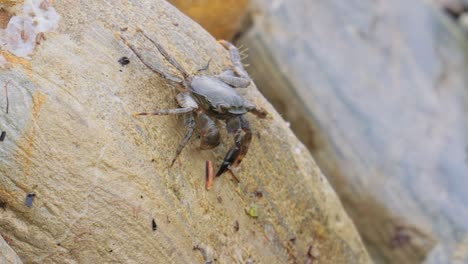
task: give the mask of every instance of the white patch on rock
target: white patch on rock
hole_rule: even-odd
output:
[[[300,147],[295,147],[293,150],[295,154],[301,154],[302,151]]]
[[[29,56],[33,51],[36,45],[36,40],[39,39],[37,35],[55,30],[57,29],[60,16],[52,6],[48,0],[26,0],[23,4],[20,13],[12,17],[9,22],[6,29],[0,29],[0,48],[8,51],[19,57],[29,58]]]

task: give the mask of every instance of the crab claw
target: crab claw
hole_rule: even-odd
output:
[[[235,148],[230,149],[226,155],[217,173],[216,172],[216,177],[218,177],[228,170],[229,168],[230,170],[231,165],[235,163],[239,156],[241,152],[241,148],[237,147],[233,147]]]
[[[243,135],[238,134],[239,136],[235,139],[236,144],[229,150],[224,159],[216,175],[217,178],[219,176],[228,170],[232,167],[235,167],[239,165],[247,153],[250,143],[252,139],[252,134],[250,129],[246,129],[247,133]]]

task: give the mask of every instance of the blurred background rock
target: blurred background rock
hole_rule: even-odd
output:
[[[249,71],[260,90],[274,105],[313,154],[319,165],[333,184],[358,228],[375,263],[468,263],[468,173],[466,64],[467,38],[461,27],[468,0],[403,1],[363,1],[253,0],[248,8],[252,27],[241,32],[238,43],[250,49],[245,63],[250,64]],[[227,14],[218,13],[220,18]],[[233,25],[240,25],[236,19]]]
[[[229,40],[233,38],[236,33],[238,33],[241,27],[242,23],[246,17],[250,0],[225,0],[221,1],[217,0],[193,0],[189,1],[183,0],[171,0],[167,1],[174,5],[197,22],[213,35],[216,39],[225,39]]]

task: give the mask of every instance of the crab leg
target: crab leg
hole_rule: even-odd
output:
[[[226,49],[230,52],[231,60],[233,65],[233,69],[236,74],[240,77],[250,80],[250,78],[248,74],[244,68],[242,64],[241,57],[239,52],[237,48],[231,43],[227,41],[223,40],[222,40],[217,41]]]
[[[236,158],[233,165],[235,167],[239,165],[247,153],[251,142],[252,140],[252,131],[250,127],[250,125],[246,118],[242,116],[240,119],[241,119],[241,127],[245,134],[241,137],[240,142],[240,149],[239,153]]]
[[[183,114],[193,112],[193,109],[191,108],[178,108],[174,109],[164,109],[156,110],[152,112],[144,112],[132,114],[135,116],[144,115],[172,115]]]
[[[225,83],[235,88],[246,88],[250,85],[251,81],[250,79],[236,76],[234,72],[231,70],[227,70],[218,75],[216,75],[216,77]]]
[[[170,167],[172,167],[180,154],[192,136],[196,126],[195,117],[194,119],[194,114],[193,112],[189,114],[186,120],[186,126],[188,130],[182,141],[180,142],[178,147],[176,151],[176,154],[172,161],[170,165]]]
[[[144,115],[173,115],[189,113],[195,111],[198,107],[197,103],[195,101],[190,95],[190,94],[186,92],[182,92],[182,93],[177,94],[176,99],[178,103],[181,108],[171,109],[164,109],[156,110],[152,112],[146,112],[132,114],[135,116]]]
[[[152,112],[146,112],[132,114],[135,116],[144,115],[172,115],[183,114],[191,112],[195,109],[191,108],[177,108],[175,109],[164,109],[156,110]]]
[[[170,109],[163,109],[148,113],[145,112],[141,113],[133,114],[136,115],[162,115],[183,114],[188,113],[188,118],[187,116],[186,122],[187,132],[182,141],[180,142],[178,147],[176,151],[176,154],[171,163],[170,166],[171,167],[173,166],[176,160],[192,136],[196,126],[196,124],[194,116],[194,108],[190,107],[184,107],[186,108]]]
[[[181,108],[171,109],[163,109],[148,113],[146,112],[134,114],[135,115],[163,115],[184,114],[188,113],[187,118],[185,124],[188,130],[182,141],[180,143],[176,151],[176,154],[171,163],[169,167],[172,167],[178,157],[192,136],[196,126],[196,120],[195,122],[194,112],[198,109],[198,105],[188,92],[184,92],[177,94],[176,99],[178,103]]]
[[[235,135],[234,139],[235,145],[229,150],[224,159],[215,177],[217,177],[221,175],[232,167],[235,167],[239,165],[246,154],[247,154],[252,137],[252,132],[249,123],[245,117],[241,116],[239,117],[240,123],[240,127],[235,131]],[[243,130],[245,134],[241,134]]]
[[[154,40],[145,33],[142,28],[137,28],[137,31],[143,34],[144,37],[154,44],[159,51],[164,57],[167,61],[177,69],[183,74],[185,79],[190,75],[174,58],[170,55],[169,54],[158,42]]]
[[[179,105],[184,108],[189,108],[193,110],[187,115],[187,120],[186,118],[185,124],[188,130],[182,141],[180,143],[176,151],[176,154],[171,163],[170,167],[172,167],[178,157],[192,136],[194,131],[196,127],[195,115],[194,111],[198,108],[198,106],[194,99],[191,97],[190,93],[184,92],[183,93],[179,93],[176,97],[176,99]]]
[[[183,80],[170,74],[165,73],[162,71],[156,68],[144,60],[143,56],[138,51],[134,45],[128,41],[129,40],[122,35],[123,34],[118,34],[118,35],[123,41],[138,58],[144,65],[152,71],[158,74],[167,79],[177,83],[183,83]]]

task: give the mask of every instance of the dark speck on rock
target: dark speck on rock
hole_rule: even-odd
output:
[[[124,66],[130,63],[130,62],[129,58],[124,56],[124,57],[121,58],[117,61],[123,66]]]
[[[234,228],[235,232],[238,232],[240,228],[240,225],[238,220],[237,219],[234,223]]]
[[[293,238],[289,239],[290,242],[294,244],[295,244],[296,240],[296,237],[291,237]]]
[[[28,207],[32,207],[34,199],[36,195],[35,193],[28,193],[26,199],[26,204]]]
[[[258,189],[257,188],[254,192],[255,196],[258,198],[262,198],[263,197],[263,193],[262,190]]]

